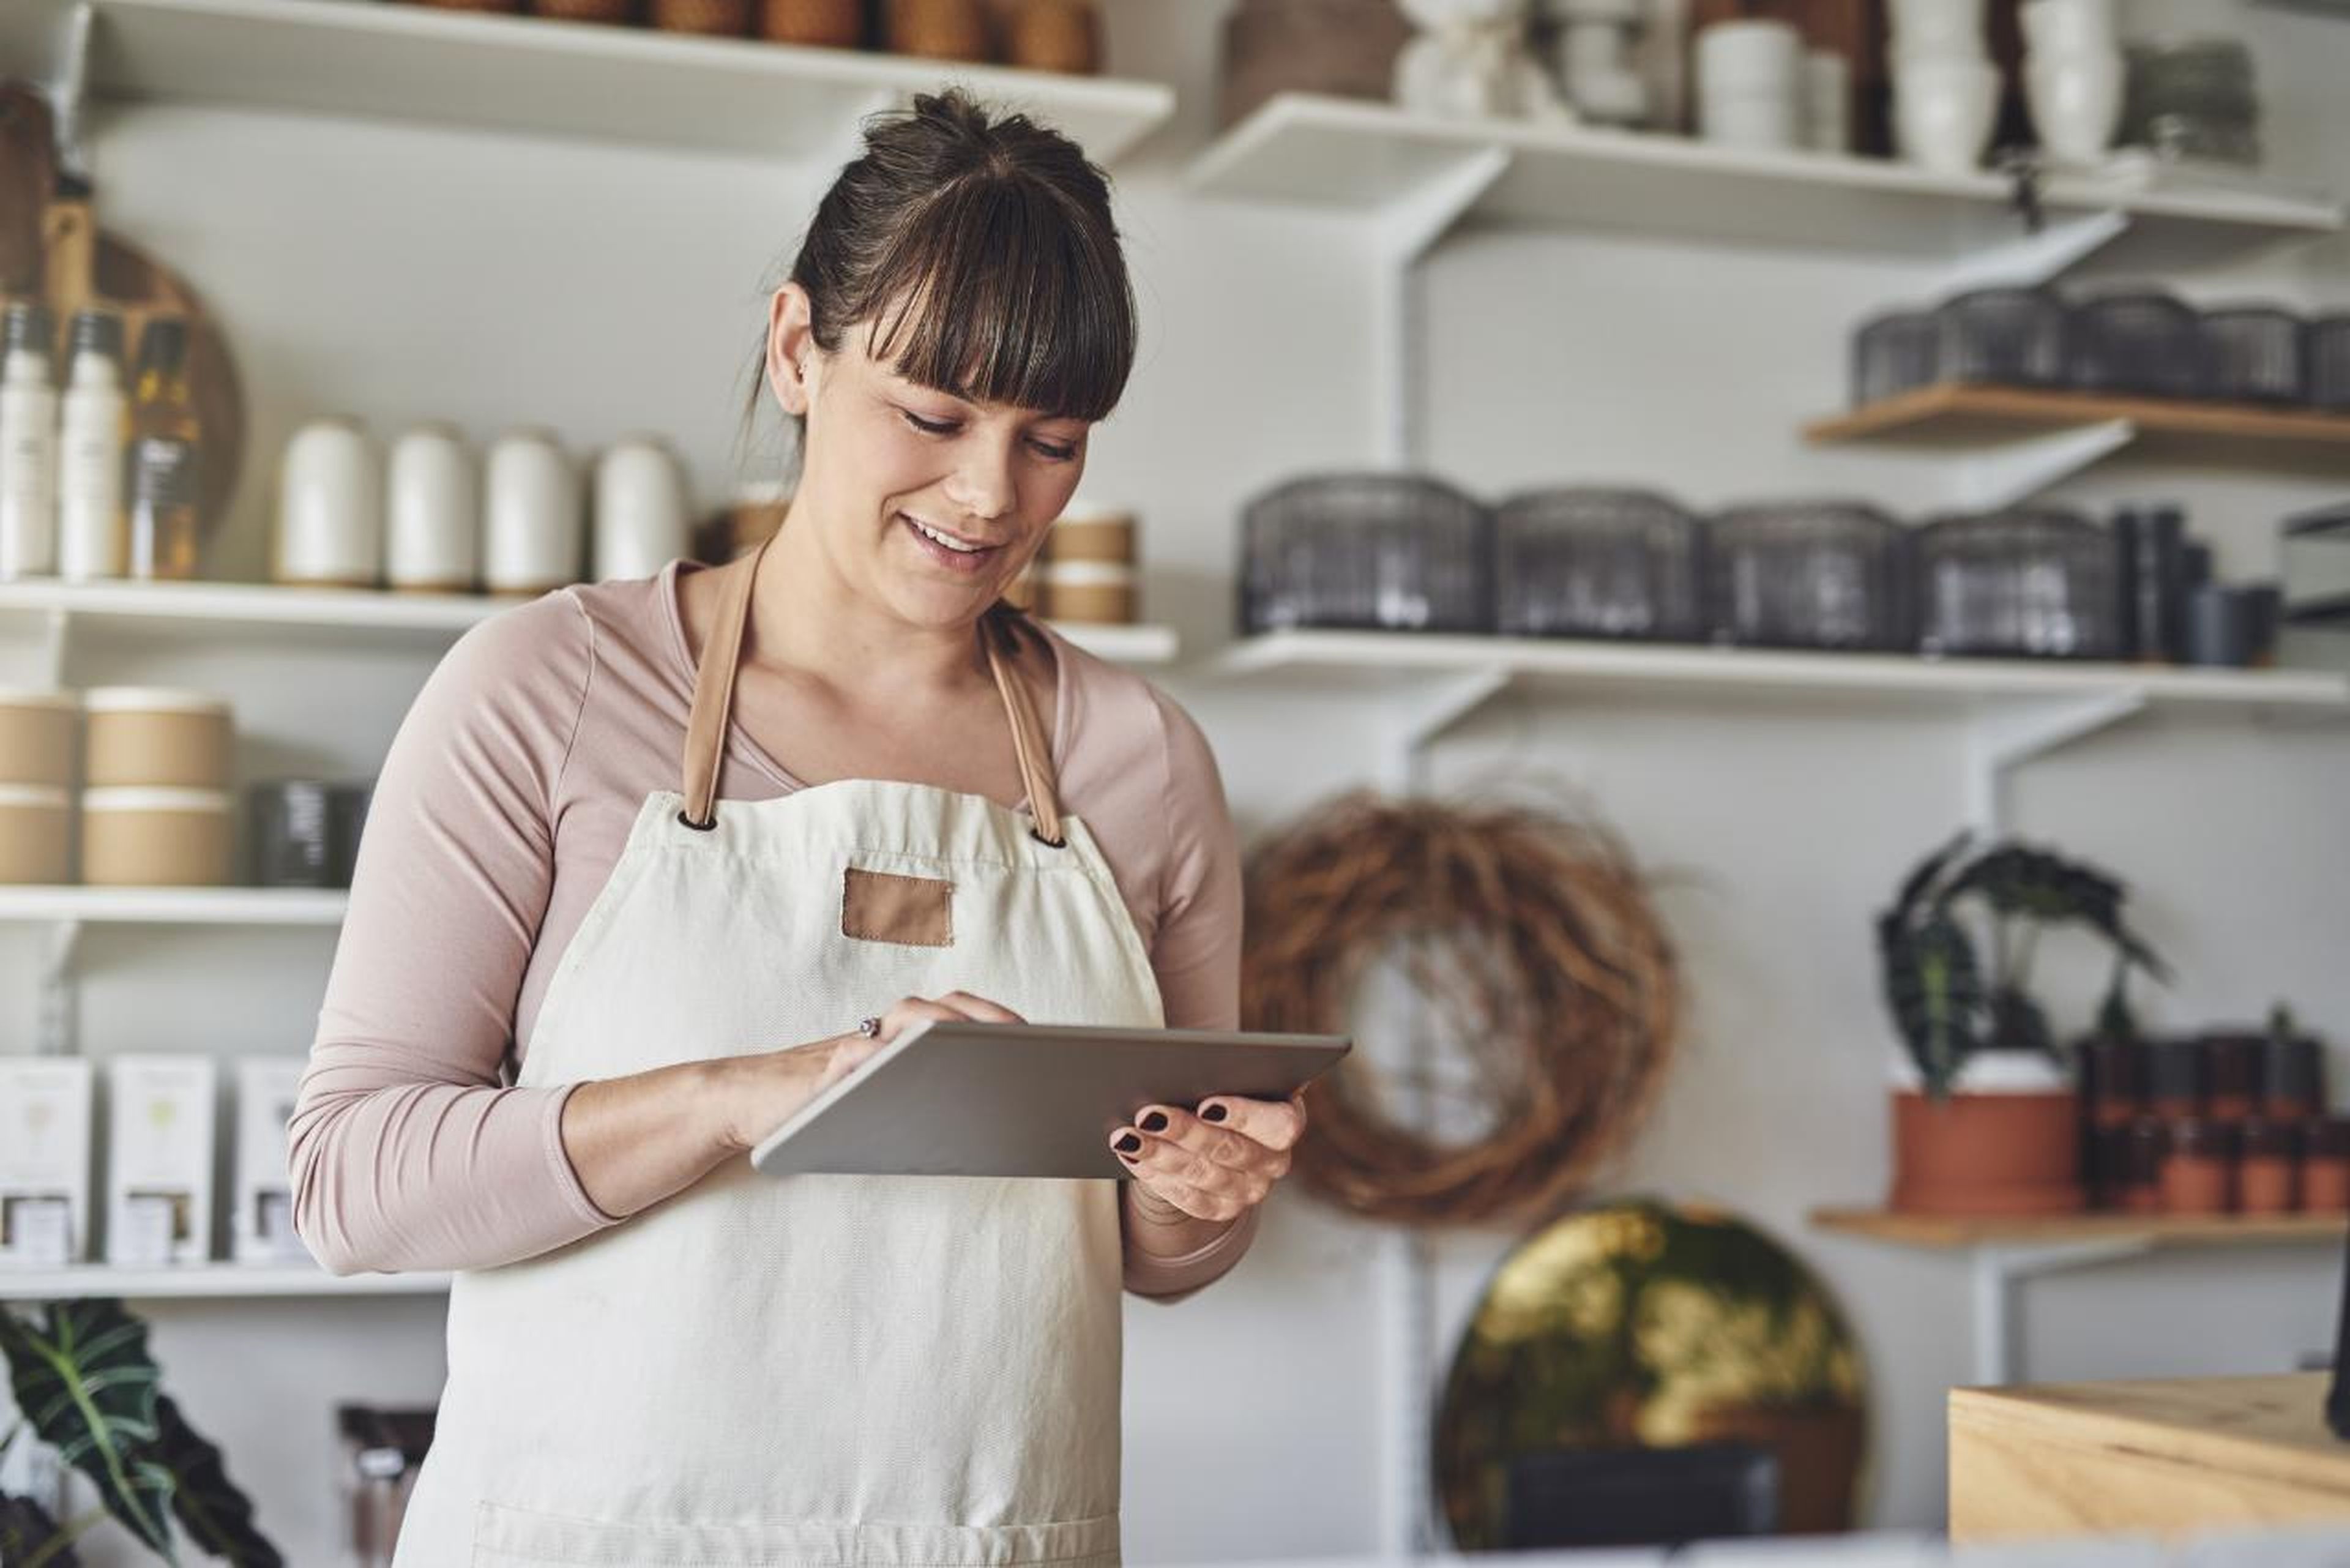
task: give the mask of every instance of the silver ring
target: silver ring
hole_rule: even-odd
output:
[[[882,1022],[879,1016],[868,1016],[860,1020],[858,1026],[858,1033],[868,1038],[878,1038]]]

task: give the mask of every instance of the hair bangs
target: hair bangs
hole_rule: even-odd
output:
[[[873,275],[870,294],[851,318],[868,322],[869,353],[910,380],[962,397],[1091,421],[1106,418],[1121,398],[1136,353],[1135,303],[1121,256],[1049,188],[1021,176],[983,170],[946,185],[901,232]]]

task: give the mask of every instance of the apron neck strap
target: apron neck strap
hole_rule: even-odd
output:
[[[716,618],[698,659],[683,760],[683,824],[702,831],[714,827],[717,781],[731,719],[732,698],[754,582],[772,535],[744,557],[720,569],[727,575]],[[1018,633],[1009,618],[983,614],[978,630],[1012,732],[1014,752],[1035,823],[1031,833],[1055,847],[1066,842],[1047,741],[1028,690],[1011,667]]]

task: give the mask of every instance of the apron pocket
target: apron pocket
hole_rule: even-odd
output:
[[[1040,1524],[986,1527],[941,1525],[866,1525],[813,1522],[629,1522],[568,1517],[482,1501],[476,1506],[471,1568],[1118,1568],[1118,1520],[1116,1514]]]

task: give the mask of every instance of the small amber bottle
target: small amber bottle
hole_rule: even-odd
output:
[[[2202,1042],[2198,1036],[2160,1040],[2150,1044],[2147,1104],[2153,1115],[2170,1121],[2204,1116],[2207,1087],[2207,1061]]]
[[[130,576],[141,579],[191,579],[197,576],[202,474],[201,431],[192,410],[187,369],[189,338],[185,319],[160,315],[149,320],[141,335],[127,457]]]
[[[2164,1206],[2162,1178],[2170,1145],[2170,1125],[2150,1115],[2134,1120],[2126,1131],[2126,1157],[2123,1163],[2124,1177],[2113,1206],[2128,1212],[2147,1213],[2159,1212]]]
[[[2262,1096],[2266,1037],[2254,1032],[2210,1033],[2202,1036],[2207,1113],[2216,1120],[2231,1123],[2240,1122],[2256,1112]]]

